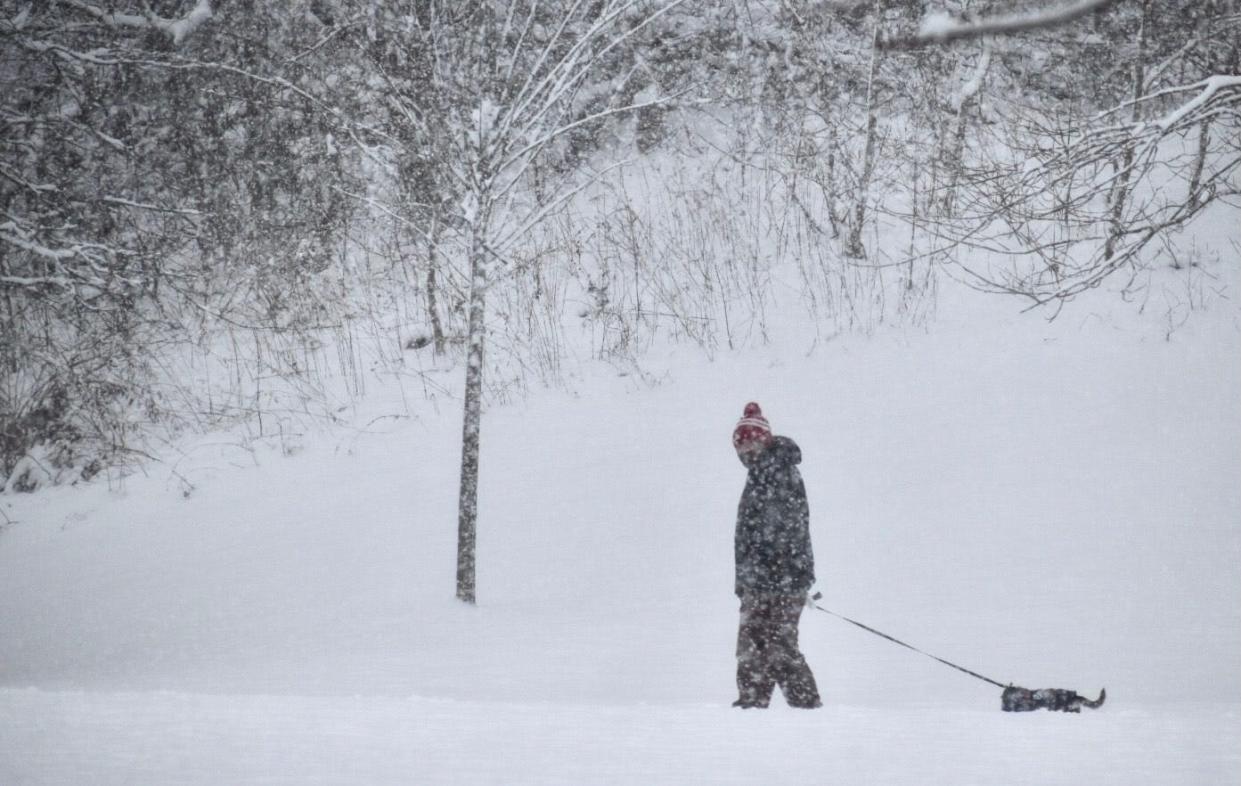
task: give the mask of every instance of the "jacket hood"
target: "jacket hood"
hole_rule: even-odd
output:
[[[775,436],[766,452],[771,455],[772,459],[780,464],[793,465],[801,464],[802,459],[802,453],[799,446],[790,438],[783,436]]]
[[[767,447],[760,452],[752,454],[752,459],[739,455],[743,464],[751,471],[757,470],[772,469],[783,466],[793,466],[801,463],[802,455],[800,448],[792,439],[784,436],[775,436]]]

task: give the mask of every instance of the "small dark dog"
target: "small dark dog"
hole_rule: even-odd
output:
[[[1031,690],[1011,685],[1004,689],[1002,696],[1002,710],[1008,712],[1023,712],[1041,709],[1077,713],[1084,707],[1095,709],[1101,706],[1106,698],[1106,689],[1102,690],[1098,698],[1092,701],[1071,690],[1063,689],[1047,689]]]

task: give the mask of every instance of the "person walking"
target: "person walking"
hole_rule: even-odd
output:
[[[800,447],[788,437],[774,435],[757,402],[748,403],[733,433],[733,445],[748,475],[739,505],[735,534],[735,592],[740,599],[740,621],[736,653],[738,698],[732,706],[744,708],[767,708],[775,686],[779,685],[790,707],[815,708],[822,705],[814,677],[798,646],[798,623],[811,586],[815,582],[813,554],[809,530],[809,510],[804,484],[797,466],[802,461]]]

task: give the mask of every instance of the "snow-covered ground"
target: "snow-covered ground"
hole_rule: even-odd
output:
[[[780,708],[759,716],[730,710],[723,704],[577,704],[560,701],[509,703],[378,696],[339,697],[160,693],[50,693],[6,691],[0,713],[5,726],[5,783],[129,784],[238,783],[337,784],[777,784],[800,783],[895,784],[1230,784],[1237,780],[1237,714],[1217,707],[1167,711],[1121,707],[1091,717],[1003,716],[993,709],[833,705],[811,714]]]
[[[1157,314],[1104,297],[1048,321],[1002,300],[946,302],[928,330],[887,329],[816,345],[786,333],[770,348],[703,359],[673,348],[647,358],[654,387],[597,366],[576,379],[573,392],[535,391],[525,402],[489,409],[484,422],[478,607],[453,600],[459,413],[456,403],[416,404],[410,418],[396,397],[373,396],[356,416],[360,429],[307,437],[296,452],[223,434],[201,439],[124,479],[0,500],[0,784],[543,783],[1223,784],[1241,781],[1241,314],[1234,301],[1216,297],[1169,337]],[[813,610],[802,619],[802,644],[826,699],[822,711],[734,711],[732,533],[744,473],[729,445],[731,429],[746,400],[760,400],[775,429],[801,443],[824,605],[999,681],[1110,694],[1103,709],[1078,715],[1000,713],[998,689]]]

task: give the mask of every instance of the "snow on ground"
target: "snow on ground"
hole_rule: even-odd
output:
[[[400,783],[579,784],[783,784],[787,783],[966,784],[1222,784],[1235,782],[1239,764],[1234,749],[1237,714],[1213,708],[1156,712],[1120,708],[1083,717],[1041,715],[1013,716],[959,708],[830,706],[813,714],[780,708],[756,716],[720,705],[586,705],[558,702],[514,704],[381,696],[353,697],[176,694],[172,693],[40,693],[8,690],[0,707],[0,721],[16,731],[7,740],[5,783],[176,784],[184,783],[395,784]]]
[[[0,549],[0,784],[438,783],[981,783],[1218,784],[1241,780],[1241,606],[1241,318],[1231,302],[1220,299],[1170,334],[1124,307],[1081,306],[1051,323],[994,299],[966,314],[954,302],[928,331],[891,329],[817,344],[785,334],[773,347],[704,360],[682,349],[648,357],[654,387],[600,367],[584,372],[571,393],[536,390],[525,402],[489,409],[484,422],[478,607],[453,600],[459,413],[451,402],[417,406],[411,418],[372,419],[404,407],[376,396],[358,416],[361,431],[323,434],[294,455],[223,434],[199,440],[124,480],[0,499]],[[744,475],[728,440],[744,402],[752,399],[802,447],[824,605],[1002,682],[1110,693],[1104,709],[1079,715],[1000,713],[999,690],[813,610],[802,619],[802,643],[828,705],[818,712],[733,710],[732,527]]]

